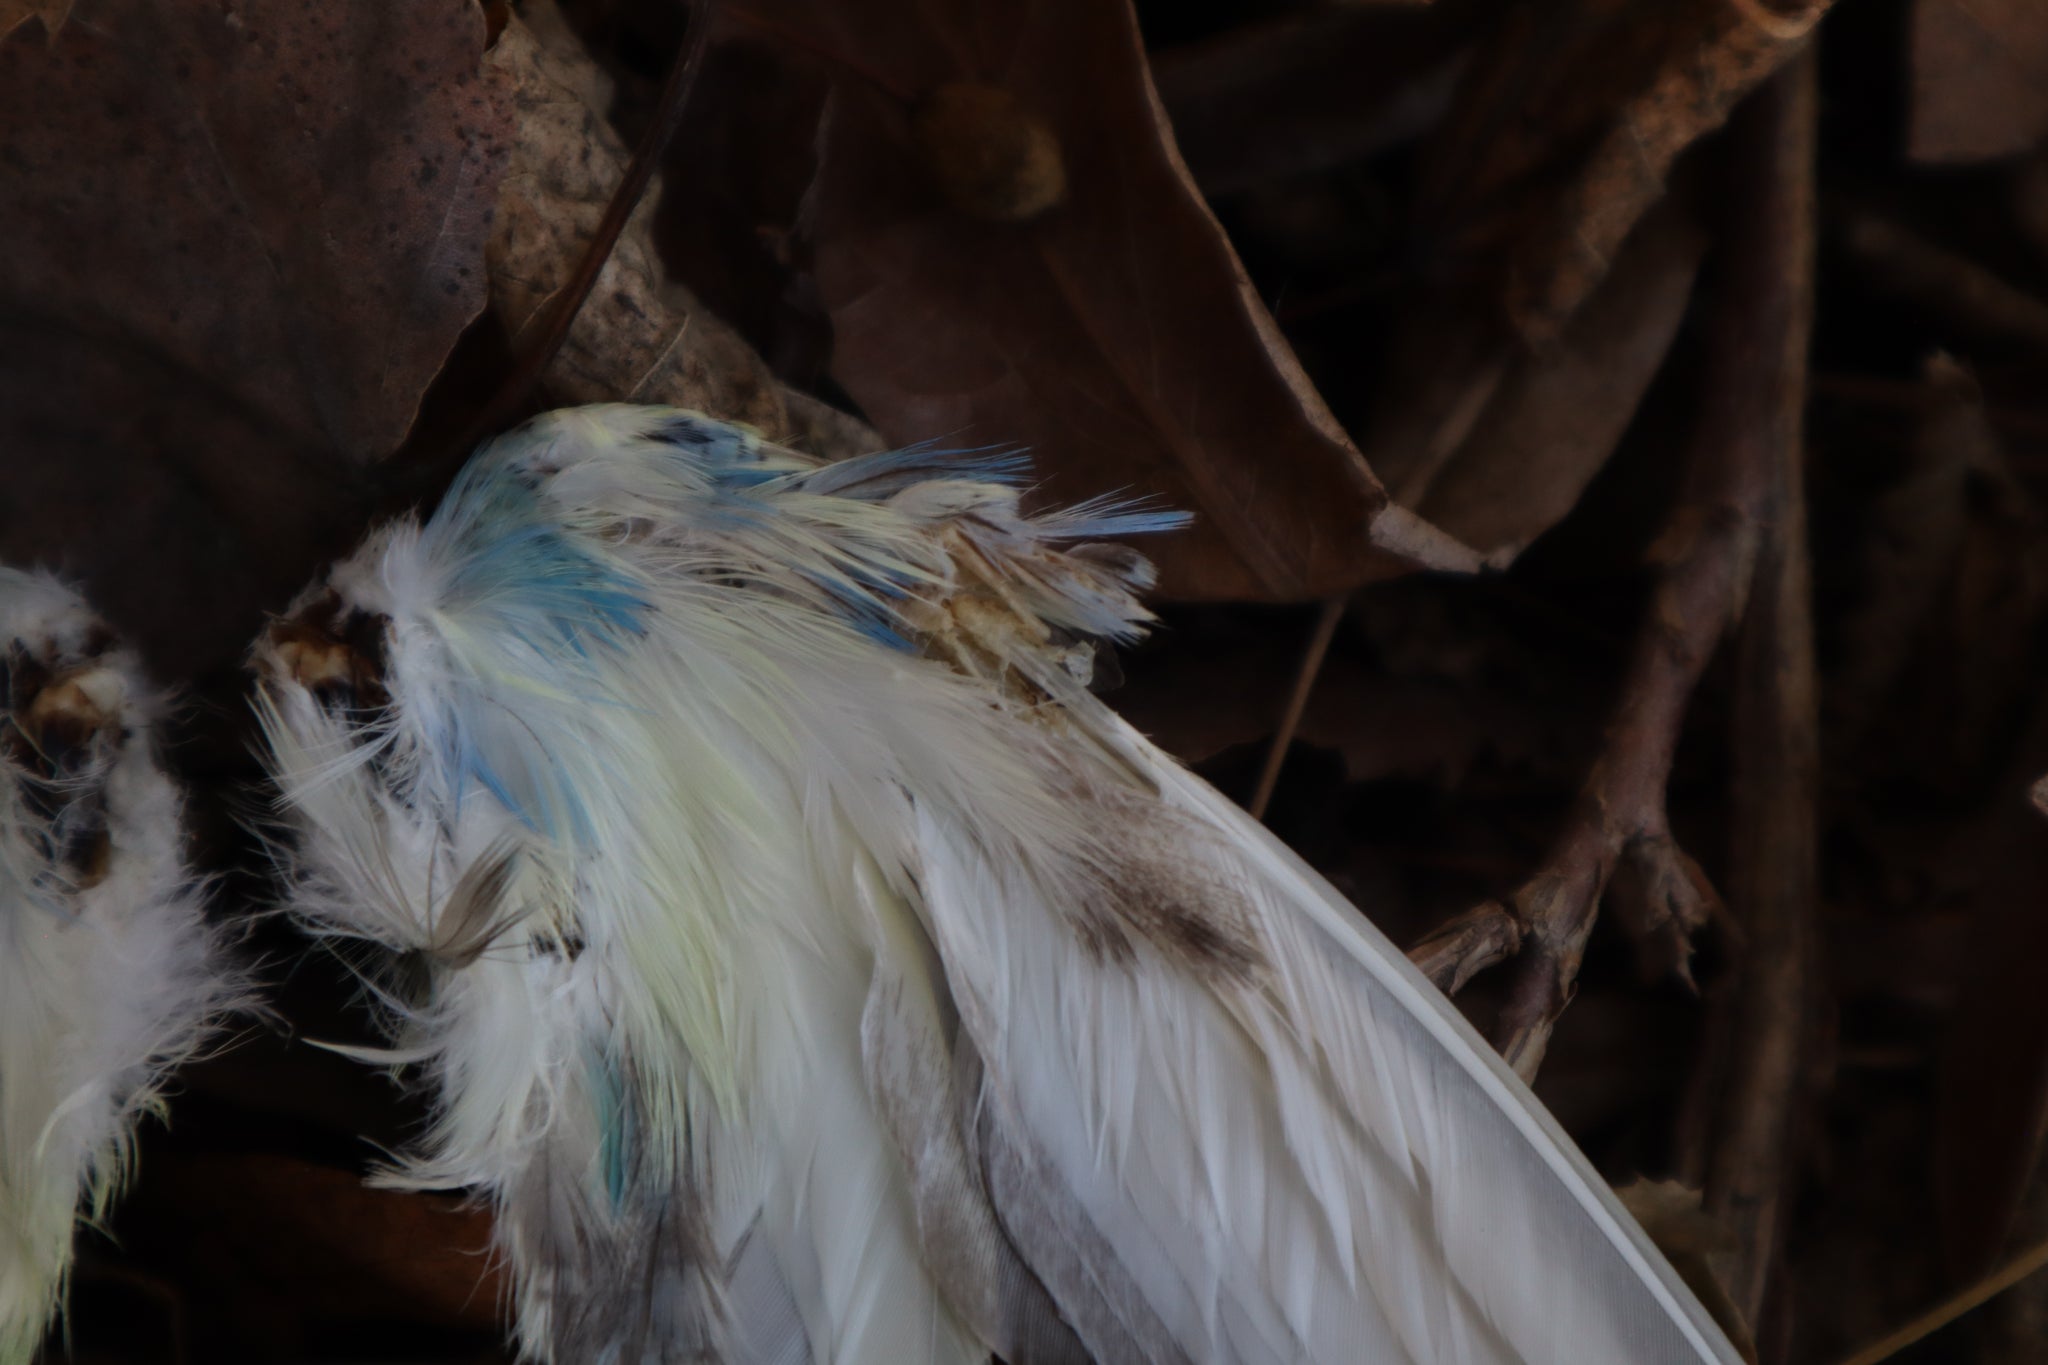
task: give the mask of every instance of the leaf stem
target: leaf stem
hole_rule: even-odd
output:
[[[1348,599],[1343,594],[1324,600],[1297,672],[1292,690],[1273,738],[1248,810],[1254,819],[1263,820],[1275,790],[1281,770]]]

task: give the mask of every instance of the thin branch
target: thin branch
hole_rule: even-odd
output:
[[[1296,674],[1293,687],[1270,746],[1248,811],[1254,819],[1263,820],[1274,792],[1286,757],[1348,600],[1342,595],[1325,600],[1320,610]]]
[[[1730,897],[1745,935],[1739,973],[1720,1005],[1730,1016],[1730,1040],[1706,1194],[1706,1209],[1735,1235],[1730,1292],[1752,1327],[1759,1323],[1780,1246],[1798,1085],[1807,1043],[1818,887],[1819,708],[1801,456],[1804,386],[1811,321],[1816,85],[1810,54],[1776,76],[1745,111],[1734,133],[1734,153],[1756,173],[1746,231],[1729,242],[1756,273],[1748,285],[1762,292],[1793,294],[1784,325],[1763,338],[1779,364],[1772,444],[1773,484],[1762,521],[1755,582],[1738,644],[1735,682]]]
[[[1722,231],[1718,276],[1709,292],[1705,373],[1686,459],[1686,485],[1650,556],[1657,577],[1602,748],[1542,869],[1500,907],[1522,932],[1494,1041],[1525,1078],[1538,1068],[1555,1021],[1570,999],[1597,911],[1618,869],[1630,870],[1626,925],[1653,953],[1683,957],[1684,941],[1717,907],[1710,886],[1670,835],[1664,794],[1687,704],[1714,649],[1744,609],[1763,514],[1775,488],[1789,412],[1796,421],[1803,364],[1787,369],[1788,338],[1802,336],[1812,277],[1805,236],[1811,207],[1765,184],[1729,196],[1730,219]],[[1439,982],[1467,980],[1483,961],[1503,957],[1508,937],[1488,927],[1497,917],[1483,906],[1417,946],[1410,955]]]

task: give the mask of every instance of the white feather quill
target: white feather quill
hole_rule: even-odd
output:
[[[1085,689],[1094,643],[1140,633],[1144,561],[1097,538],[1163,528],[1174,519],[1100,504],[1031,518],[1018,511],[1016,461],[908,450],[823,466],[693,413],[618,406],[557,412],[481,451],[431,519],[387,526],[311,591],[257,646],[261,705],[284,803],[296,826],[294,909],[320,931],[377,941],[428,964],[425,993],[386,989],[398,1055],[423,1062],[440,1096],[436,1128],[389,1178],[487,1192],[516,1275],[521,1342],[553,1362],[722,1359],[872,1363],[1014,1361],[1729,1362],[1734,1352],[1554,1123],[1445,1002],[1361,916],[1256,825],[1095,702]]]
[[[51,576],[0,569],[0,863],[0,1365],[27,1365],[62,1300],[76,1221],[103,1217],[129,1169],[136,1123],[159,1108],[166,1073],[195,1054],[222,1013],[244,1002],[244,989],[201,914],[199,888],[183,863],[179,792],[151,752],[151,727],[158,706],[137,665],[78,595]]]

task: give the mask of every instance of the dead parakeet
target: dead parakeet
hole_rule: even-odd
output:
[[[127,1171],[137,1122],[160,1105],[160,1081],[201,1047],[214,1023],[243,999],[243,989],[218,939],[202,917],[199,886],[184,864],[178,790],[152,753],[151,727],[159,705],[135,661],[76,593],[51,576],[0,568],[0,666],[6,689],[0,726],[0,1124],[0,1365],[27,1365],[62,1300],[76,1222],[105,1215]]]
[[[386,525],[302,598],[255,650],[271,758],[295,835],[293,910],[321,932],[382,943],[416,963],[384,988],[397,1058],[423,1067],[438,1092],[438,1120],[389,1180],[487,1191],[515,1280],[519,1340],[549,1362],[1014,1362],[1733,1362],[1734,1352],[1557,1126],[1447,1003],[1357,911],[1259,826],[1131,729],[1087,691],[1093,644],[1140,634],[1148,566],[1103,538],[1163,529],[1178,519],[1099,503],[1027,517],[1019,461],[908,450],[821,464],[692,412],[610,405],[547,415],[481,450],[431,517]]]

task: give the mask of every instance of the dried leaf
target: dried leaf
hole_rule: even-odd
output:
[[[1566,515],[1621,440],[1677,332],[1705,246],[1705,235],[1679,213],[1653,213],[1622,253],[1611,275],[1555,343],[1541,353],[1521,356],[1486,403],[1469,436],[1419,490],[1418,513],[1501,564]],[[1403,485],[1403,496],[1416,496],[1416,485]]]
[[[1614,0],[1565,0],[1549,6],[1509,6],[1493,24],[1466,66],[1450,111],[1420,150],[1421,181],[1411,205],[1411,233],[1431,254],[1410,276],[1374,386],[1375,399],[1359,446],[1399,503],[1413,506],[1470,433],[1515,360],[1519,347],[1502,308],[1509,251],[1553,205],[1559,160],[1594,139],[1603,120],[1654,64],[1672,13]]]
[[[1978,161],[2023,153],[2048,135],[2048,9],[2035,0],[1914,0],[1911,31],[1912,91],[1907,153],[1916,161],[1946,163]]]
[[[1452,238],[1438,249],[1463,256],[1520,229],[1525,206],[1513,202],[1541,179],[1555,183],[1559,159],[1573,156],[1596,138],[1603,123],[1655,69],[1672,23],[1683,12],[1680,6],[1645,7],[1622,0],[1556,0],[1548,5],[1508,5],[1487,29],[1463,76],[1448,115],[1425,143],[1415,215],[1419,222]]]
[[[340,547],[368,495],[358,468],[399,445],[441,360],[484,302],[481,249],[504,153],[505,120],[493,85],[478,74],[484,24],[468,0],[382,6],[315,7],[259,0],[226,9],[202,0],[82,0],[54,43],[29,26],[0,41],[0,240],[0,353],[0,445],[9,451],[10,476],[0,494],[0,557],[51,563],[91,580],[96,599],[171,673],[235,663],[262,605],[281,602],[320,555]]]
[[[0,49],[0,155],[10,167],[0,226],[10,249],[0,261],[0,294],[10,312],[35,313],[81,331],[112,330],[181,364],[282,427],[361,462],[386,454],[403,440],[427,383],[484,300],[484,281],[476,268],[504,155],[505,123],[494,86],[477,73],[484,28],[473,4],[447,0],[401,7],[314,7],[260,0],[227,10],[201,0],[86,0],[50,47],[18,34]]]
[[[818,292],[836,330],[832,373],[890,440],[1029,446],[1045,479],[1045,497],[1067,501],[1121,488],[1198,512],[1197,529],[1152,543],[1168,594],[1185,597],[1318,597],[1416,565],[1473,568],[1469,550],[1386,509],[1386,495],[1312,389],[1180,163],[1150,85],[1128,5],[1046,0],[1027,7],[905,6],[892,17],[804,0],[749,5],[750,36],[768,29],[793,50],[826,55],[835,85],[804,220]],[[1003,91],[1053,135],[1064,171],[1064,199],[1025,222],[994,222],[953,209],[914,137],[919,101],[951,82]]]
[[[920,97],[911,113],[910,135],[932,181],[952,208],[970,217],[993,222],[1026,222],[1056,207],[1066,196],[1065,160],[1057,138],[1050,127],[1006,89],[957,80],[942,84]]]
[[[815,138],[830,82],[815,64],[791,61],[786,50],[758,34],[721,32],[707,50],[684,119],[663,163],[657,233],[665,263],[702,303],[741,332],[786,383],[814,388],[826,381],[832,328],[815,296],[793,228],[815,169]]]
[[[1361,449],[1397,499],[1502,562],[1565,514],[1618,441],[1681,319],[1701,248],[1680,223],[1640,223],[1665,197],[1667,176],[1681,151],[1722,124],[1737,99],[1798,49],[1826,3],[1804,4],[1783,13],[1759,0],[1695,0],[1664,6],[1629,5],[1622,0],[1573,0],[1565,5],[1511,9],[1473,59],[1452,112],[1425,148],[1413,229],[1436,253],[1428,268],[1416,271],[1400,308]],[[1600,288],[1615,268],[1627,268],[1631,279]],[[1602,316],[1574,321],[1594,298]]]

